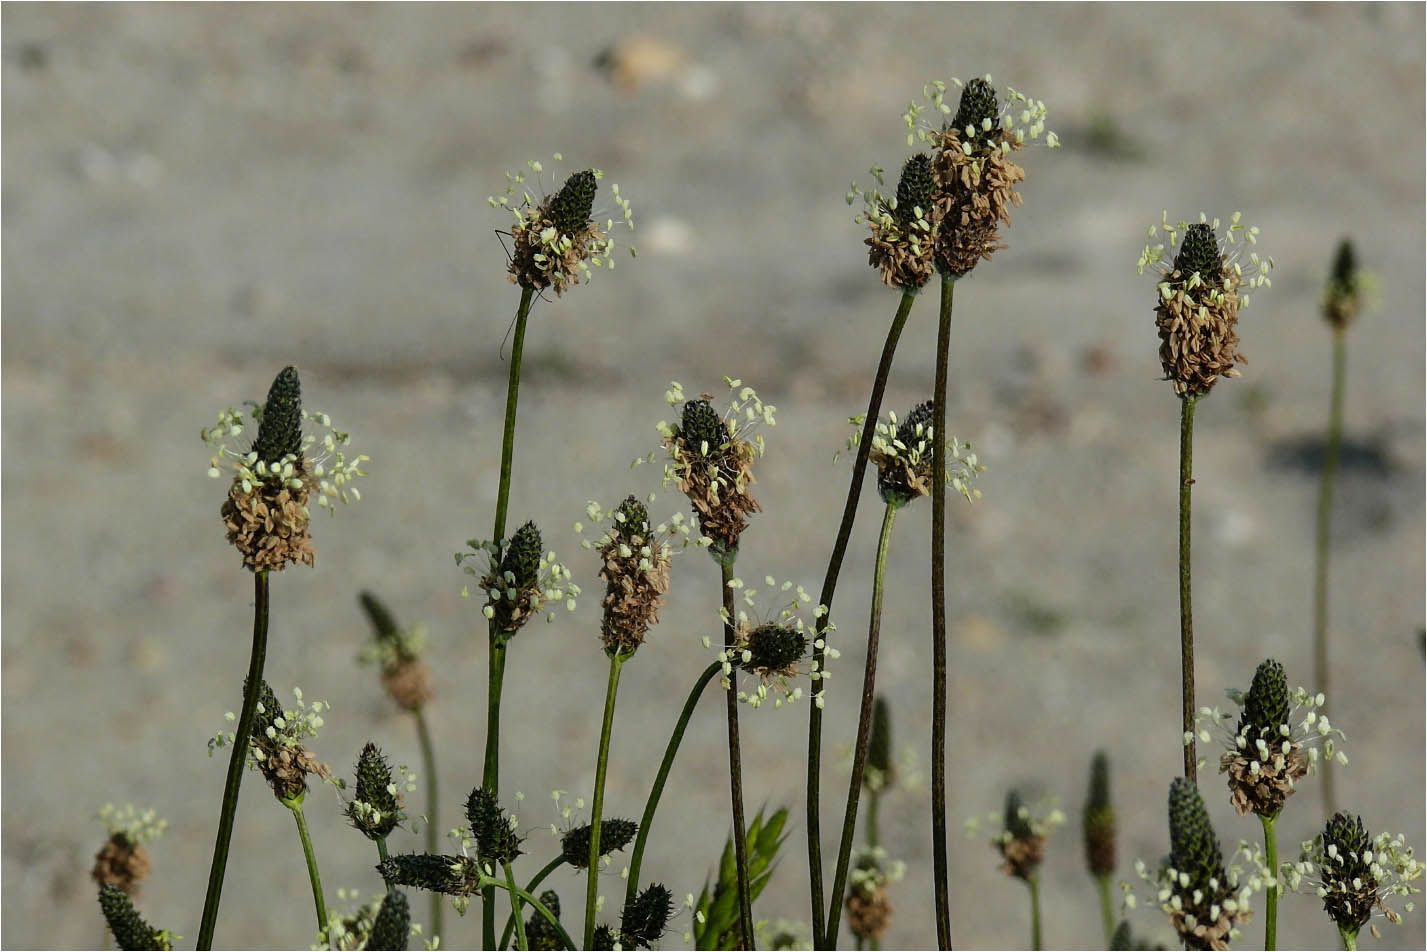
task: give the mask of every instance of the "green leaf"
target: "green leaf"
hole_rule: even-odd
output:
[[[741,946],[734,843],[730,835],[720,857],[718,879],[712,883],[706,882],[699,895],[695,908],[697,913],[693,924],[696,949],[731,950]],[[781,808],[765,821],[764,811],[761,807],[747,828],[745,837],[751,899],[756,900],[766,886],[776,865],[777,852],[789,834],[784,832],[788,817],[788,808]]]

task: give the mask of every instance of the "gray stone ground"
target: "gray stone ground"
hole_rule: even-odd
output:
[[[486,197],[531,156],[604,168],[634,202],[641,256],[533,314],[511,517],[535,516],[588,588],[576,615],[522,634],[509,663],[502,796],[523,790],[532,862],[550,855],[548,790],[589,791],[604,670],[596,643],[597,582],[571,528],[587,500],[657,490],[656,471],[627,464],[653,447],[669,379],[697,393],[738,375],[779,406],[740,570],[818,586],[846,487],[845,418],[861,410],[895,297],[875,281],[843,193],[873,163],[895,169],[906,153],[898,112],[928,79],[986,71],[1048,101],[1065,149],[1026,153],[1025,199],[1001,253],[958,290],[951,418],[989,467],[981,503],[954,507],[951,531],[951,826],[995,808],[1013,783],[1058,796],[1072,822],[1053,839],[1045,873],[1046,942],[1094,948],[1099,932],[1076,830],[1092,749],[1114,757],[1123,871],[1165,852],[1164,794],[1178,764],[1175,516],[1176,404],[1156,362],[1152,283],[1132,266],[1151,220],[1245,209],[1279,268],[1241,325],[1249,366],[1202,405],[1196,450],[1196,602],[1201,700],[1212,704],[1270,654],[1307,682],[1316,444],[1326,415],[1329,338],[1315,304],[1336,240],[1350,234],[1381,283],[1380,303],[1351,334],[1346,456],[1335,518],[1333,718],[1351,738],[1342,797],[1372,825],[1423,843],[1423,9],[1420,5],[1030,6],[4,6],[4,25],[4,945],[89,947],[102,936],[87,865],[103,834],[90,815],[106,799],[154,805],[170,819],[142,910],[194,941],[225,766],[203,744],[237,705],[250,625],[248,576],[224,542],[198,429],[296,362],[311,405],[329,410],[373,458],[361,505],[315,523],[319,565],[276,577],[268,679],[336,705],[316,751],[344,773],[367,737],[414,764],[414,733],[352,659],[367,632],[354,596],[368,585],[432,632],[445,827],[477,778],[483,733],[484,627],[450,555],[491,525],[504,384],[503,340],[516,303]],[[611,811],[637,815],[679,702],[708,655],[698,641],[716,625],[716,570],[698,554],[682,557],[662,627],[625,673],[608,791]],[[217,940],[226,947],[307,945],[310,897],[290,820],[248,777]],[[722,721],[710,697],[690,730],[644,868],[680,895],[698,889],[728,830]],[[897,739],[928,774],[928,505],[903,516],[892,551],[880,684],[893,703]],[[843,651],[829,704],[824,849],[832,853],[853,724],[877,508],[869,490],[835,609]],[[1023,889],[999,874],[989,845],[953,836],[954,936],[961,947],[1022,945],[1029,925]],[[932,941],[925,781],[887,800],[883,839],[908,864],[888,947]],[[748,805],[800,803],[806,707],[745,714]],[[324,788],[308,807],[327,886],[378,890],[371,852]],[[931,388],[935,303],[919,300],[896,365],[888,406],[905,409]],[[807,920],[802,810],[758,916]],[[1329,947],[1335,938],[1312,896],[1285,901],[1282,944]],[[1257,837],[1211,774],[1205,788],[1223,841]],[[1321,801],[1310,786],[1280,823],[1286,852],[1312,831]],[[1421,910],[1368,946],[1422,948]],[[1135,928],[1166,942],[1162,916],[1142,907]],[[468,947],[480,933],[458,919],[443,944]],[[555,881],[577,911],[579,881]]]

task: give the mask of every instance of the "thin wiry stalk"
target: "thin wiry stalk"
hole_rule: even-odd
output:
[[[1029,890],[1031,909],[1031,949],[1036,950],[1042,950],[1042,931],[1041,908],[1039,890],[1039,874],[1033,874],[1026,880]]]
[[[730,774],[730,795],[735,851],[736,879],[739,901],[742,948],[751,950],[756,947],[751,906],[751,898],[747,858],[746,827],[743,802],[741,756],[737,691],[737,665],[733,664],[730,670],[726,703]],[[734,657],[736,636],[735,609],[733,591],[729,584],[732,580],[734,553],[720,559],[722,599],[725,616],[725,649]]]
[[[1103,874],[1096,877],[1100,901],[1101,913],[1105,942],[1108,948],[1112,940],[1116,926],[1113,907],[1111,887],[1111,875]]]
[[[198,950],[211,950],[241,783],[261,688],[267,641],[269,612],[269,587],[267,570],[254,572],[254,619],[250,662],[243,703],[236,730],[225,785],[224,795],[197,945]]]
[[[1266,860],[1270,875],[1266,898],[1265,931],[1265,942],[1264,949],[1268,952],[1276,949],[1276,932],[1278,905],[1278,862],[1275,826],[1277,815],[1270,817],[1260,816],[1264,832]]]
[[[825,663],[825,646],[832,604],[840,571],[855,520],[875,428],[897,345],[916,295],[908,292],[903,294],[887,335],[869,398],[868,408],[853,467],[847,498],[818,602],[828,611],[816,623],[816,638],[813,658],[818,671]],[[815,702],[810,707],[806,794],[806,818],[811,895],[813,943],[815,948],[824,948],[824,924],[827,912],[824,900],[820,831],[820,771],[823,709]]]
[[[939,477],[933,479],[932,507],[932,631],[933,653],[932,780],[931,802],[934,861],[933,878],[936,929],[939,949],[950,949],[952,943],[950,913],[946,818],[946,778],[945,763],[947,700],[945,552],[946,484],[940,474],[946,473],[946,399],[951,321],[956,278],[944,275],[941,282],[933,411],[934,452],[933,471]]]
[[[557,869],[565,863],[563,853],[552,860],[535,875],[525,887],[525,892],[531,894]],[[513,910],[507,920],[497,948],[502,949],[507,948],[515,928],[517,913]]]
[[[1330,671],[1328,637],[1328,596],[1332,501],[1335,485],[1341,437],[1345,378],[1346,336],[1344,327],[1334,327],[1332,385],[1328,431],[1323,457],[1315,542],[1314,633],[1313,649],[1315,689],[1326,694],[1330,691]],[[1322,764],[1324,805],[1325,816],[1332,816],[1337,810],[1333,764],[1326,758]]]
[[[516,885],[512,864],[508,861],[503,864],[507,887],[511,897],[512,912],[517,938],[517,948],[521,950],[529,950],[529,945],[526,935],[521,909],[520,891]]]
[[[283,801],[293,814],[295,818],[303,850],[314,899],[315,911],[318,921],[318,938],[325,943],[328,929],[328,920],[320,874],[302,806],[304,794],[292,800]]]
[[[427,852],[431,854],[439,853],[437,821],[438,813],[438,786],[434,747],[423,707],[417,707],[414,712],[427,786],[427,799],[425,839]],[[433,939],[443,933],[443,904],[441,894],[433,891],[430,896],[431,921],[431,935]]]
[[[898,506],[888,503],[885,507],[875,562],[871,611],[869,623],[861,704],[853,764],[841,838],[831,895],[836,900],[842,896],[846,885],[861,791],[864,779],[872,722],[885,574],[891,535]],[[829,948],[836,948],[843,904],[835,900],[829,907],[824,943]]]
[[[597,760],[591,815],[584,932],[584,947],[590,948],[595,929],[600,851],[600,838],[605,782],[607,774],[609,748],[618,687],[622,665],[629,656],[617,652],[610,658],[610,667]],[[517,914],[517,928],[519,928],[519,919]]]
[[[1198,395],[1188,393],[1182,397],[1180,436],[1179,554],[1179,581],[1182,683],[1182,740],[1185,777],[1194,781],[1197,777],[1197,754],[1194,731],[1195,690],[1194,653],[1191,589],[1191,526],[1192,458],[1194,418]]]

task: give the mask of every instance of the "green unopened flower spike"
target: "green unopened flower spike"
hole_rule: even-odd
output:
[[[1187,778],[1179,777],[1171,783],[1168,809],[1171,849],[1168,864],[1160,870],[1158,899],[1187,949],[1226,949],[1237,932],[1236,926],[1249,918],[1248,903],[1252,890],[1249,885],[1236,892],[1237,880],[1226,868],[1218,839],[1214,832],[1197,785]]]
[[[895,779],[895,770],[892,760],[892,725],[889,705],[884,697],[878,696],[874,701],[866,768],[864,774],[864,784],[869,792],[876,793],[886,789]]]
[[[535,952],[545,952],[564,949],[563,941],[550,923],[536,910],[525,923],[525,931],[528,947]],[[546,890],[540,894],[540,902],[558,919],[560,915],[561,906],[558,894],[553,890]]]
[[[171,950],[174,937],[166,930],[158,930],[148,924],[136,910],[129,896],[118,885],[104,884],[99,887],[99,902],[105,919],[118,947],[123,950]]]
[[[1421,890],[1412,884],[1423,875],[1423,865],[1417,861],[1401,835],[1369,834],[1359,816],[1340,811],[1327,821],[1322,832],[1302,845],[1299,861],[1293,866],[1290,887],[1311,889],[1322,899],[1324,908],[1339,930],[1347,949],[1356,949],[1356,937],[1364,925],[1368,925],[1375,938],[1381,933],[1371,920],[1380,915],[1395,924],[1401,924],[1402,916],[1386,903],[1389,896],[1408,897]],[[1410,900],[1403,905],[1406,912],[1414,911],[1414,904]]]
[[[656,883],[650,885],[625,906],[621,917],[620,944],[626,949],[650,949],[663,935],[673,908],[673,896],[665,886]]]
[[[383,899],[364,948],[368,950],[408,950],[411,928],[411,920],[409,904],[405,894],[399,890],[391,890]]]
[[[431,854],[399,854],[382,861],[376,867],[386,883],[393,886],[409,886],[458,897],[468,896],[480,891],[481,878],[476,859],[466,856]]]
[[[501,808],[495,795],[480,787],[472,789],[467,802],[467,817],[476,842],[478,855],[482,863],[497,868],[502,864],[512,861],[521,854],[521,838],[515,831],[509,815]]]
[[[1111,800],[1108,756],[1102,751],[1097,751],[1092,761],[1090,786],[1083,816],[1083,833],[1087,867],[1091,875],[1098,877],[1113,875],[1116,867],[1116,840],[1117,828],[1115,810]]]
[[[590,946],[591,950],[599,950],[599,952],[613,952],[616,946],[618,938],[614,930],[608,925],[603,923],[598,925],[594,931]]]
[[[258,459],[268,463],[278,463],[288,456],[297,457],[302,447],[302,425],[301,391],[298,373],[294,367],[288,366],[281,371],[272,383],[259,420],[259,431],[252,448]]]
[[[570,176],[551,201],[550,216],[553,223],[563,234],[573,236],[583,229],[589,222],[597,187],[597,180],[592,170],[582,170]]]
[[[402,819],[401,798],[394,780],[391,766],[379,748],[372,742],[368,742],[359,756],[356,766],[355,798],[346,806],[346,813],[356,828],[371,840],[380,840],[389,835]]]
[[[606,818],[601,820],[600,856],[604,857],[624,849],[633,841],[639,826],[632,820],[621,818]],[[575,869],[584,869],[589,866],[591,825],[587,823],[573,828],[564,834],[561,841],[562,855],[568,865]]]
[[[679,433],[686,450],[691,454],[707,457],[717,452],[728,440],[728,435],[719,416],[708,399],[687,400],[682,411]]]
[[[1327,284],[1324,289],[1321,304],[1324,317],[1335,330],[1341,333],[1355,321],[1366,305],[1366,299],[1374,289],[1374,283],[1370,275],[1359,268],[1354,247],[1349,239],[1344,238],[1340,243],[1336,252]]]

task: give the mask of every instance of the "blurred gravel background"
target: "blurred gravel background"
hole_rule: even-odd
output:
[[[275,577],[268,680],[336,705],[315,751],[345,775],[366,738],[416,765],[415,734],[353,657],[368,634],[355,594],[374,587],[404,621],[430,624],[445,829],[479,777],[486,627],[450,555],[491,527],[506,369],[501,348],[516,302],[487,200],[528,157],[603,168],[634,203],[640,259],[535,310],[527,343],[511,524],[533,515],[587,590],[576,614],[520,635],[508,669],[502,797],[521,792],[533,863],[551,855],[549,790],[590,791],[605,666],[596,639],[599,583],[571,528],[587,501],[658,490],[657,471],[628,464],[655,447],[668,380],[696,393],[737,375],[779,408],[756,490],[766,509],[746,535],[740,574],[819,586],[847,484],[846,417],[861,411],[896,295],[877,284],[843,193],[873,163],[895,171],[906,154],[899,112],[928,80],[986,72],[1046,101],[1065,148],[1025,152],[1024,201],[1002,251],[959,288],[952,356],[952,426],[988,464],[984,501],[951,509],[953,923],[958,947],[1022,946],[1029,936],[1024,889],[999,874],[989,845],[959,836],[963,817],[995,810],[1013,783],[1057,797],[1072,821],[1053,839],[1043,880],[1048,944],[1096,948],[1100,929],[1077,831],[1092,750],[1109,750],[1122,826],[1121,875],[1165,853],[1164,794],[1179,765],[1175,523],[1178,406],[1156,360],[1152,281],[1133,268],[1149,222],[1242,208],[1279,266],[1241,325],[1249,365],[1201,406],[1196,449],[1196,608],[1201,702],[1215,703],[1268,655],[1308,682],[1313,519],[1331,340],[1316,304],[1337,239],[1349,234],[1381,285],[1380,303],[1351,331],[1346,450],[1335,517],[1333,719],[1349,736],[1344,805],[1423,846],[1423,8],[1419,5],[94,6],[6,4],[3,11],[4,226],[3,941],[6,947],[94,947],[103,931],[87,869],[104,831],[90,816],[107,799],[155,806],[171,820],[140,907],[154,921],[195,941],[225,766],[203,744],[238,705],[249,645],[251,581],[224,540],[198,429],[296,363],[309,405],[329,411],[373,459],[360,506],[313,520],[319,564]],[[883,809],[885,843],[908,863],[887,948],[931,943],[927,798],[929,504],[903,516],[893,545],[880,681],[915,769]],[[709,655],[699,637],[717,631],[717,570],[695,553],[679,559],[664,623],[624,675],[609,788],[610,811],[637,817],[679,703]],[[227,947],[305,947],[312,931],[310,896],[292,822],[248,776],[216,941]],[[692,724],[651,843],[645,876],[696,893],[728,833],[722,709],[711,693]],[[794,805],[795,828],[758,917],[808,919],[802,809],[806,707],[744,714],[747,804]],[[846,783],[878,507],[869,487],[834,612],[844,653],[830,688],[823,847],[832,856]],[[308,806],[326,886],[379,890],[370,845],[345,825],[335,793],[318,788]],[[930,393],[935,294],[914,308],[886,405],[902,411]],[[1315,897],[1285,901],[1283,947],[1336,944]],[[1209,772],[1205,792],[1225,844],[1261,835]],[[1319,823],[1316,783],[1293,801],[1279,827],[1286,854]],[[1365,947],[1422,948],[1421,909]],[[478,942],[475,911],[449,921],[443,947]],[[1169,942],[1163,917],[1142,907],[1135,929]],[[577,915],[582,881],[562,874],[553,883]],[[663,945],[679,947],[685,913]]]

